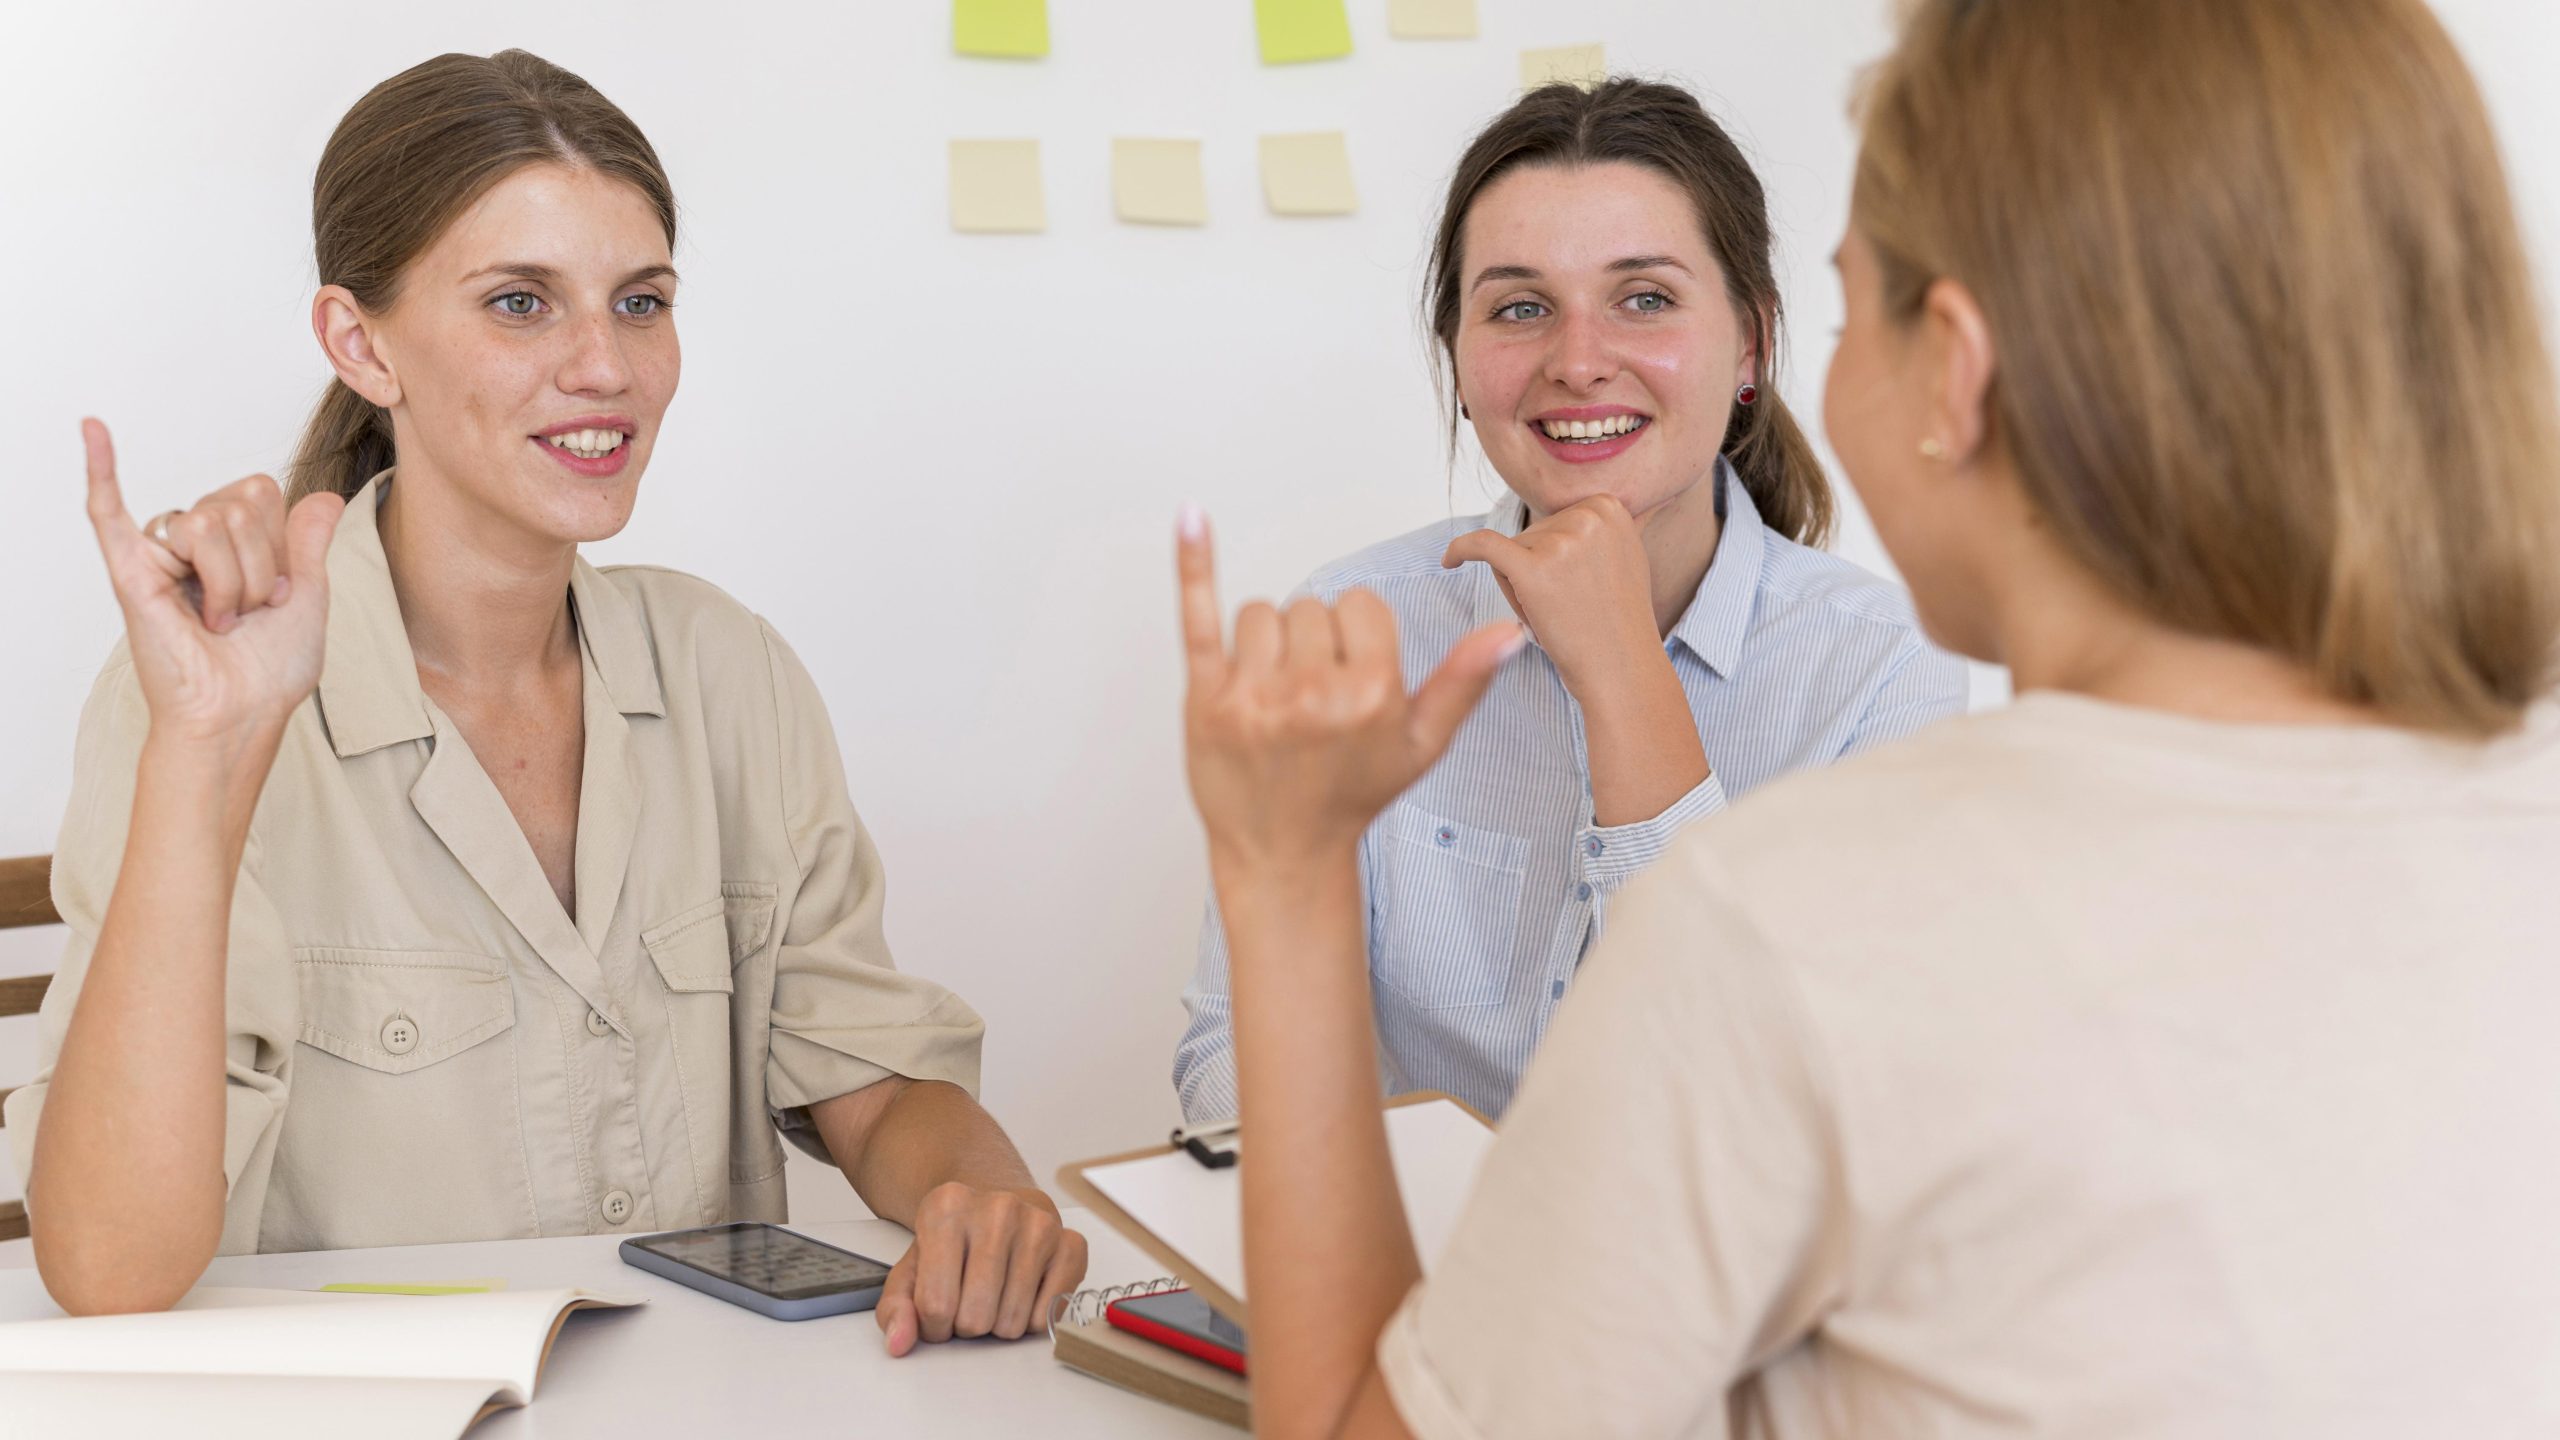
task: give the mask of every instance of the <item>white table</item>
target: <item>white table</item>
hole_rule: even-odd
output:
[[[952,1342],[890,1360],[868,1312],[792,1323],[773,1321],[621,1263],[616,1235],[216,1258],[202,1284],[307,1290],[336,1282],[421,1283],[503,1277],[512,1289],[573,1287],[649,1298],[643,1308],[573,1316],[555,1347],[530,1407],[499,1413],[471,1431],[472,1440],[604,1436],[723,1440],[732,1435],[855,1437],[1220,1437],[1235,1440],[1236,1431],[1082,1376],[1055,1363],[1045,1340]],[[1065,1217],[1090,1243],[1089,1285],[1119,1284],[1160,1273],[1145,1257],[1084,1211],[1068,1210]],[[0,1248],[0,1321],[56,1316],[21,1243]],[[886,1261],[903,1254],[909,1233],[889,1221],[865,1220],[793,1226],[811,1235]]]

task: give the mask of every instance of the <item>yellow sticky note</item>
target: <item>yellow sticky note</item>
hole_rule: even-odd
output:
[[[1045,204],[1037,140],[954,140],[949,148],[951,226],[956,231],[966,233],[1037,233],[1045,230]]]
[[[1261,58],[1264,64],[1282,64],[1344,57],[1352,53],[1352,43],[1344,0],[1255,0],[1255,14]]]
[[[1345,136],[1342,132],[1264,135],[1260,140],[1261,173],[1269,210],[1278,215],[1347,215],[1357,212],[1357,201]]]
[[[1390,0],[1389,21],[1391,35],[1398,39],[1463,39],[1478,35],[1477,0]]]
[[[1113,141],[1113,186],[1116,212],[1121,221],[1173,225],[1204,225],[1208,220],[1200,142],[1191,140],[1118,138]]]
[[[1522,52],[1520,62],[1521,87],[1525,91],[1560,82],[1590,89],[1607,76],[1603,45],[1591,44],[1526,51]]]
[[[953,0],[953,32],[955,52],[965,55],[1001,58],[1036,58],[1046,56],[1050,48],[1045,0]]]

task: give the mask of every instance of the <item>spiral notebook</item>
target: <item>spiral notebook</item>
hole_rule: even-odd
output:
[[[1051,1332],[1054,1359],[1071,1369],[1156,1400],[1241,1429],[1251,1429],[1249,1390],[1245,1378],[1109,1324],[1104,1312],[1114,1301],[1185,1288],[1180,1280],[1169,1276],[1133,1284],[1079,1291],[1053,1302]]]
[[[1112,1300],[1170,1288],[1191,1288],[1226,1318],[1247,1327],[1239,1168],[1209,1166],[1183,1148],[1168,1144],[1062,1167],[1057,1177],[1063,1188],[1172,1273],[1138,1286],[1081,1292],[1063,1300],[1053,1329],[1053,1355],[1069,1367],[1234,1425],[1250,1425],[1245,1381],[1224,1370],[1109,1326],[1101,1311]],[[1434,1091],[1391,1098],[1384,1107],[1390,1155],[1418,1255],[1426,1274],[1444,1249],[1495,1134],[1488,1121],[1462,1102]],[[1240,1133],[1235,1147],[1240,1155],[1251,1154]]]

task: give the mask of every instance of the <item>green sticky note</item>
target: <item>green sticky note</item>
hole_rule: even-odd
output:
[[[1350,55],[1353,48],[1344,0],[1254,0],[1261,59],[1267,65],[1339,58]]]
[[[409,1296],[428,1296],[489,1293],[494,1287],[486,1284],[438,1285],[348,1282],[319,1286],[321,1293],[397,1295]]]
[[[953,0],[954,49],[958,54],[997,58],[1038,58],[1048,55],[1049,41],[1046,0]]]

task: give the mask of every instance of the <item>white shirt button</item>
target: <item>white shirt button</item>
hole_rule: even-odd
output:
[[[633,1201],[627,1192],[617,1189],[608,1193],[602,1202],[601,1213],[608,1224],[620,1225],[630,1217]]]
[[[604,1037],[613,1033],[612,1025],[600,1011],[591,1009],[586,1018],[586,1027],[592,1036]]]
[[[380,1033],[380,1040],[384,1049],[394,1055],[406,1055],[415,1049],[419,1039],[419,1031],[415,1022],[405,1015],[394,1015],[385,1022]]]

